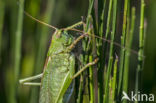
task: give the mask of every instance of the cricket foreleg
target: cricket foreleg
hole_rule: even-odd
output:
[[[79,70],[72,78],[73,79],[80,75],[82,72],[90,66],[91,66],[97,63],[98,59],[97,57],[94,61],[87,64],[83,67],[81,67],[83,68]]]
[[[39,86],[41,83],[35,83],[29,82],[29,81],[41,78],[43,75],[43,73],[39,74],[35,76],[30,77],[23,79],[19,80],[19,83],[25,85]]]
[[[80,36],[68,47],[67,46],[67,51],[65,52],[70,52],[75,46],[78,42],[86,36],[86,34],[84,34]]]

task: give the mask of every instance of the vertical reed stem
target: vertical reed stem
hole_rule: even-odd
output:
[[[20,0],[20,3],[18,11],[18,15],[17,28],[15,36],[15,62],[14,69],[15,67],[14,71],[15,69],[15,76],[14,74],[15,78],[16,83],[17,82],[19,74],[20,65],[21,55],[21,42],[22,36],[23,22],[23,16],[24,4],[24,0]]]
[[[106,85],[110,84],[109,83],[109,81],[111,76],[112,66],[111,66],[113,59],[112,61],[113,53],[113,43],[115,34],[116,24],[116,16],[117,12],[116,14],[117,8],[117,0],[114,0],[113,3],[113,18],[112,25],[111,40],[112,41],[110,45],[109,59],[107,71],[108,74],[106,75],[108,75],[107,78],[106,82],[107,80]],[[105,98],[106,96],[105,100],[106,98],[105,103],[109,102],[107,101],[109,97],[109,92],[108,94],[109,86],[105,86],[108,87],[108,88],[105,88]]]
[[[125,47],[125,38],[126,30],[127,16],[127,12],[129,1],[130,0],[125,0],[124,4],[124,8],[123,21],[123,26],[121,40],[121,46],[124,47]],[[118,91],[118,97],[120,94],[121,87],[123,76],[123,70],[124,64],[125,50],[123,47],[120,53],[120,61],[119,72],[119,76]]]
[[[0,19],[0,66],[1,64],[1,59],[2,45],[2,40],[3,26],[4,16],[5,8],[4,10],[5,6],[5,3],[4,2],[6,1],[2,0],[0,2],[0,14],[1,12]]]
[[[139,89],[137,88],[139,88],[140,78],[139,78],[141,75],[141,70],[143,70],[143,58],[144,60],[143,56],[144,52],[143,54],[144,44],[144,7],[145,5],[144,0],[141,0],[141,9],[140,20],[140,24],[139,39],[139,45],[138,60],[139,62],[137,67],[136,74],[135,88],[135,92],[137,93]],[[134,102],[137,103],[139,102]]]

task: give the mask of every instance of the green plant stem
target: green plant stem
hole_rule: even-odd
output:
[[[93,77],[94,91],[94,103],[98,103],[98,96],[99,98],[98,93],[98,75],[97,70],[98,70],[97,66],[97,62],[94,66],[93,64],[93,73],[94,77]],[[94,60],[97,56],[97,51],[96,44],[96,40],[94,35],[92,35],[92,52],[93,58]]]
[[[106,0],[104,0],[103,4],[103,8],[100,20],[101,20],[100,28],[100,32],[99,33],[102,38],[103,34],[104,30],[103,32],[104,24],[104,17],[106,4]]]
[[[17,22],[17,28],[15,34],[15,39],[14,37],[15,41],[14,39],[15,43],[15,47],[14,51],[15,49],[14,54],[15,52],[14,56],[15,54],[14,59],[14,85],[13,83],[14,87],[14,90],[12,91],[16,92],[13,94],[16,95],[18,85],[16,84],[18,84],[19,72],[20,68],[21,56],[21,46],[22,42],[20,41],[22,41],[22,37],[23,23],[23,16],[24,4],[24,0],[20,0],[20,4],[18,10],[18,14],[17,19],[18,17]]]
[[[111,58],[113,55],[113,46],[114,42],[113,44],[115,35],[116,24],[116,20],[117,8],[117,0],[114,0],[113,3],[113,17],[112,28],[111,37],[111,41],[112,41],[110,45],[110,50],[109,54],[110,52],[109,56],[109,60],[108,65],[110,65],[112,61]],[[109,77],[111,77],[111,74],[109,74]],[[107,68],[109,69],[107,70],[111,69],[113,68]],[[112,70],[110,70],[110,71],[111,71]],[[106,89],[107,89],[107,88],[106,87]],[[114,92],[115,92],[115,91],[114,90]]]
[[[93,0],[89,0],[89,7],[87,19],[87,23],[86,26],[85,31],[89,31],[88,30],[92,33],[90,33],[91,38],[91,42],[92,46],[91,49],[91,53],[89,53],[89,56],[92,56],[94,60],[97,56],[97,51],[96,44],[96,40],[93,34],[99,35],[98,34],[98,23],[97,25],[98,17],[98,10],[97,12],[98,8],[98,1],[96,0],[97,1]],[[93,73],[94,77],[93,77],[94,93],[94,103],[98,103],[98,76],[97,69],[98,71],[97,66],[97,64],[96,64],[92,67],[93,69]],[[93,10],[93,6],[94,4],[95,8]],[[93,26],[93,28],[90,27]]]
[[[117,100],[115,100],[116,88],[116,83],[117,71],[117,67],[118,63],[117,65],[118,61],[118,57],[116,57],[114,65],[114,70],[113,74],[112,87],[112,102],[110,103],[112,103]]]
[[[111,69],[108,68],[112,68],[113,58],[114,57],[110,57],[110,63],[108,65],[107,73],[106,73],[105,86],[105,90],[104,94],[105,92],[104,97],[104,103],[109,103],[109,83],[110,79]]]
[[[107,40],[108,36],[110,29],[110,23],[111,17],[112,5],[113,1],[111,0],[109,2],[108,16],[107,19],[106,32],[106,33],[105,37]],[[107,99],[108,93],[108,89],[109,77],[108,77],[110,73],[109,74],[109,70],[107,70],[107,77],[106,77],[104,82],[105,82],[104,96],[104,101],[103,99],[104,103],[107,103],[108,97]],[[102,59],[106,57],[107,46],[107,42],[106,41],[104,45],[105,49],[104,51],[103,58]],[[109,65],[108,68],[110,67],[110,64],[107,65]],[[102,72],[101,74],[103,74]],[[111,58],[110,57],[110,59],[111,59]],[[104,63],[104,65],[105,65],[105,64]],[[106,68],[105,67],[105,69],[106,69]]]
[[[139,77],[141,73],[141,70],[143,70],[143,56],[144,52],[143,54],[144,46],[144,7],[145,5],[144,0],[141,0],[141,8],[140,21],[140,25],[139,40],[139,45],[138,60],[139,62],[137,67],[136,74],[135,89],[136,94],[138,91],[139,84],[140,80],[139,81],[140,78]],[[134,102],[137,103],[139,102]]]
[[[18,15],[17,28],[15,36],[15,62],[14,69],[15,67],[14,71],[15,69],[15,76],[14,74],[15,78],[16,83],[17,82],[19,75],[20,62],[21,58],[21,42],[22,36],[23,22],[23,16],[24,4],[24,0],[20,0],[20,3],[18,11]]]
[[[83,95],[82,96],[83,84],[83,77],[84,76],[80,75],[80,79],[79,90],[78,94],[77,103],[81,103],[83,100],[82,101]]]
[[[107,78],[106,82],[107,80],[106,84],[109,84],[109,80],[111,76],[112,66],[109,66],[112,64],[113,50],[113,43],[115,34],[116,22],[116,16],[117,4],[117,0],[113,1],[113,19],[112,26],[111,39],[112,43],[111,41],[109,56],[108,68],[107,71],[108,72],[107,76],[108,74]],[[108,97],[109,95],[108,96],[109,93],[108,92],[109,88],[110,87],[106,88],[105,89],[105,96],[106,96],[105,100],[106,98],[105,103],[109,102],[107,100],[109,99],[106,99],[110,97]]]
[[[113,0],[110,0],[109,3],[108,15],[107,19],[106,32],[105,39],[108,39],[108,35],[110,31],[110,24],[111,16],[112,6]],[[105,42],[104,47],[104,52],[103,50],[104,54],[102,56],[101,61],[102,59],[101,65],[104,65],[102,67],[106,66],[105,65],[105,62],[102,61],[106,60],[103,58],[106,58],[107,46],[107,42]],[[106,88],[102,90],[104,90],[104,95],[106,96],[105,92],[106,94],[107,92]],[[99,75],[103,75],[103,74],[100,70]],[[107,82],[106,81],[108,80],[104,81],[106,86]],[[107,100],[102,100],[105,101]],[[106,69],[106,68],[105,67],[105,69]],[[108,78],[107,77],[107,79],[108,79]]]
[[[85,30],[85,32],[87,32],[89,28],[90,21],[90,17],[92,12],[94,1],[95,0],[89,0],[89,7],[87,16],[86,27],[84,28]]]
[[[10,41],[9,43],[11,48],[9,49],[10,55],[9,57],[11,65],[8,66],[10,66],[13,68],[11,69],[7,69],[6,73],[5,82],[6,83],[5,86],[9,86],[6,89],[6,94],[8,98],[7,99],[9,103],[16,103],[16,97],[15,99],[16,95],[17,85],[15,79],[15,77],[16,79],[15,74],[17,74],[15,69],[15,61],[16,63],[15,54],[15,47],[16,43],[15,45],[16,33],[17,29],[18,13],[17,13],[19,10],[18,6],[16,4],[16,0],[12,0],[7,2],[7,0],[3,0],[5,1],[5,5],[10,4],[8,5],[9,9],[9,14],[10,12],[9,20],[7,21],[10,21],[9,30],[10,38],[9,36]],[[11,78],[11,79],[9,78],[10,76]],[[16,23],[16,27],[15,25]],[[7,63],[8,64],[8,60]]]
[[[93,79],[93,69],[91,65],[89,68],[89,81],[90,95],[90,103],[94,103],[94,92]],[[92,62],[93,60],[91,55],[89,58],[89,62]]]
[[[107,39],[108,37],[108,35],[110,31],[110,23],[111,17],[112,5],[112,1],[114,0],[110,0],[109,5],[108,15],[107,22],[107,26],[105,38]]]
[[[122,48],[120,54],[120,61],[119,72],[119,76],[118,91],[118,95],[120,98],[121,83],[122,85],[123,73],[124,62],[125,54],[125,50],[126,49]],[[124,4],[124,8],[123,21],[123,26],[121,40],[121,46],[124,47],[125,47],[125,36],[126,30],[127,16],[127,12],[129,0],[125,0]]]
[[[114,38],[115,34],[116,22],[116,16],[117,4],[117,0],[113,1],[114,6],[113,4],[113,20],[112,27],[111,38],[111,42],[112,40],[110,47],[110,51],[109,54],[110,52],[109,57],[111,57],[113,56],[113,50]],[[108,64],[108,66],[110,62],[110,58]],[[110,67],[110,69],[111,69],[111,68]]]
[[[129,75],[129,64],[128,66],[129,62],[129,58],[127,57],[129,57],[129,53],[126,52],[129,50],[125,50],[124,64],[123,67],[123,79],[122,88],[123,86],[122,91],[126,91],[124,92],[128,93],[128,81],[129,77],[128,79]],[[130,26],[130,13],[128,12],[130,12],[129,8],[130,9],[128,4],[127,17],[127,23],[126,27],[125,42],[125,46],[126,48],[129,42],[127,41],[129,41],[129,37],[127,36],[129,36]],[[127,100],[124,100],[121,102],[126,103],[127,103]]]
[[[0,66],[1,64],[1,59],[2,45],[2,38],[3,28],[4,14],[5,10],[4,7],[5,9],[5,4],[4,0],[1,0],[0,3],[0,14],[1,12],[0,19]]]
[[[91,27],[89,26],[94,24],[90,24],[94,22],[93,21],[91,14],[93,9],[94,4],[94,0],[89,0],[88,14],[87,15],[86,26],[84,28],[85,33],[86,32],[90,31],[88,32],[92,31],[92,28],[88,28]],[[93,66],[89,67],[89,79],[88,77],[89,81],[89,85],[90,95],[90,100],[89,98],[90,102],[90,103],[94,103],[94,90],[93,75],[93,69],[92,71],[93,67],[91,67]],[[83,50],[87,53],[89,54],[87,55],[85,55],[83,56],[84,64],[87,64],[88,60],[88,58],[90,63],[93,59],[93,57],[89,52],[90,45],[88,45],[87,41],[88,43],[88,38],[87,38],[82,41],[83,46]],[[91,38],[92,37],[89,38],[90,40]]]
[[[97,25],[98,23],[99,19],[98,21],[99,17],[99,13],[98,15],[99,11],[98,5],[99,7],[98,3],[99,5],[99,1],[98,0],[94,0],[94,7],[95,19]],[[96,27],[98,28],[98,24]]]
[[[130,58],[130,50],[132,44],[133,36],[134,29],[135,25],[135,8],[132,8],[131,18],[131,22],[130,31],[129,30],[129,16],[127,19],[127,26],[126,41],[126,47],[128,48],[130,48],[126,50],[125,55],[125,63],[124,67],[123,82],[123,92],[124,90],[127,94],[128,84],[129,79],[128,81],[129,74],[129,70]],[[126,102],[125,100],[124,102]]]
[[[98,72],[98,78],[99,86],[98,90],[99,96],[98,98],[100,103],[101,101],[102,103],[103,99],[104,90],[103,85],[105,83],[102,83],[104,79],[103,80],[104,65],[105,63],[103,62],[105,62],[103,58],[104,58],[104,51],[103,53],[104,49],[103,48],[104,44],[103,46],[104,41],[100,39],[98,40],[97,41],[97,46],[98,44],[97,49],[97,55],[100,55],[99,62],[100,60],[100,64]],[[101,37],[103,37],[104,33],[104,21],[105,23],[104,19],[105,11],[106,0],[103,0],[103,4],[102,7],[103,5],[102,10],[100,15],[99,13],[99,19],[98,23],[99,27],[99,32],[98,30],[99,34],[97,34]]]

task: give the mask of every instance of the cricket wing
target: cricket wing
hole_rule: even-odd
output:
[[[71,77],[73,72],[71,74],[71,71],[74,71],[69,69],[74,69],[74,62],[75,64],[74,57],[72,55],[68,54],[60,54],[58,55],[52,56],[52,58],[48,60],[48,62],[46,68],[44,70],[42,81],[40,94],[40,98],[39,103],[63,103],[63,98],[64,94],[71,83],[72,81]]]

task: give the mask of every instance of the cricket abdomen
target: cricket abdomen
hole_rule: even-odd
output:
[[[40,97],[39,103],[62,103],[62,99],[65,92],[66,91],[62,92],[62,88],[65,88],[63,87],[65,82],[71,82],[69,78],[70,76],[70,69],[75,69],[73,68],[74,64],[74,56],[70,54],[66,53],[59,53],[61,54],[53,55],[50,57],[49,58],[46,66],[45,67],[42,80],[41,82],[41,86]],[[66,89],[68,88],[67,86]]]

